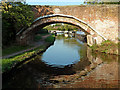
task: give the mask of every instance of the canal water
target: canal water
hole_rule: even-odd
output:
[[[64,86],[70,84],[71,86],[71,82],[75,84],[73,87],[77,84],[74,83],[74,82],[80,81],[82,75],[82,79],[85,76],[89,75],[91,71],[96,68],[100,69],[98,73],[98,69],[96,72],[99,74],[106,74],[102,76],[102,78],[107,77],[104,79],[111,80],[118,80],[118,76],[117,76],[116,72],[118,72],[118,57],[109,55],[109,57],[106,55],[98,53],[92,53],[92,52],[87,46],[87,44],[82,42],[75,38],[71,37],[64,37],[60,35],[61,36],[57,36],[55,41],[53,45],[48,48],[44,53],[39,55],[34,58],[33,58],[27,62],[26,62],[15,71],[12,77],[9,77],[5,79],[7,80],[3,80],[3,88],[32,88],[36,89],[41,88],[50,88],[57,87],[57,88],[61,86],[62,87],[66,87]],[[102,68],[102,64],[104,68],[105,66],[105,71],[103,68],[101,69],[97,67],[101,66]],[[99,75],[95,76],[95,80],[100,77]],[[112,73],[107,71],[108,68],[112,68],[108,71],[110,71],[111,69]],[[66,79],[65,77],[67,76],[68,78]],[[109,81],[106,83],[110,82],[112,81]],[[115,85],[117,84],[115,81]],[[69,87],[68,85],[68,87],[66,86],[68,89]],[[112,64],[113,62],[114,64],[114,65]],[[107,73],[105,72],[106,70],[107,72]],[[85,73],[80,73],[83,72]],[[108,74],[111,73],[110,75]]]
[[[50,67],[55,67],[64,68],[66,66],[70,66],[79,62],[81,57],[82,58],[83,58],[83,54],[82,53],[86,54],[86,44],[80,41],[75,38],[68,38],[61,36],[57,36],[55,41],[54,44],[55,45],[53,45],[46,50],[43,54],[41,60],[46,63],[46,64],[52,66]],[[84,47],[84,51],[82,51],[83,49]],[[86,57],[85,54],[84,57]]]

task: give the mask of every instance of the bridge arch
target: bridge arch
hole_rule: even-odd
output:
[[[48,15],[40,17],[34,20],[31,26],[25,30],[24,31],[22,30],[17,33],[18,38],[19,36],[19,41],[20,41],[28,37],[29,33],[30,32],[34,30],[34,29],[38,27],[42,28],[50,24],[55,23],[66,23],[74,25],[79,27],[83,31],[87,34],[87,42],[89,46],[90,44],[90,46],[94,44],[94,43],[98,44],[102,42],[104,40],[106,40],[106,38],[101,35],[97,30],[93,29],[90,25],[83,21],[73,16],[61,14],[51,14],[53,15]]]

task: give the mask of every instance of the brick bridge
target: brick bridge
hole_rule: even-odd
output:
[[[17,33],[17,41],[18,41],[22,44],[29,44],[31,40],[34,33],[33,32],[46,26],[55,23],[64,23],[71,24],[77,26],[83,31],[87,34],[87,44],[91,46],[92,45],[96,43],[96,44],[100,44],[102,41],[110,39],[109,40],[116,42],[118,41],[118,27],[119,29],[118,22],[118,9],[119,9],[117,5],[116,6],[108,5],[100,5],[98,6],[53,6],[52,8],[55,14],[39,17],[35,20],[34,21],[31,26],[24,31],[23,32],[21,31]]]

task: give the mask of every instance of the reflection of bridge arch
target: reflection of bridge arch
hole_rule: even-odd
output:
[[[98,32],[86,23],[83,21],[73,16],[60,14],[51,14],[53,15],[48,15],[40,17],[35,20],[34,21],[31,26],[24,31],[23,32],[21,31],[17,33],[18,37],[19,35],[21,39],[27,38],[25,37],[28,36],[29,32],[33,31],[34,29],[39,27],[42,28],[50,24],[57,23],[66,23],[74,25],[80,27],[82,31],[84,31],[87,35],[87,39],[89,40],[87,40],[89,45],[91,45],[95,42],[93,41],[98,41],[94,43],[98,43],[97,44],[101,43],[102,40],[106,40],[106,38],[105,38]]]

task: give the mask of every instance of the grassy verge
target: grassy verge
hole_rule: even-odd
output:
[[[43,45],[41,46],[38,48],[37,48],[34,50],[29,51],[19,55],[6,59],[2,59],[2,72],[4,72],[8,71],[13,68],[16,64],[26,59],[27,58],[28,58],[34,54],[35,54],[39,51],[37,50],[41,51],[45,49],[46,47],[47,46]]]
[[[23,50],[33,47],[31,46],[22,46],[14,45],[12,46],[11,46],[2,50],[2,54],[3,56],[8,55],[13,53],[18,52],[22,50]]]
[[[109,40],[107,40],[103,42],[102,41],[101,45],[96,45],[95,43],[92,47],[91,45],[92,50],[97,51],[104,53],[114,54],[119,55],[118,50],[120,47],[120,43],[116,44],[113,42]]]
[[[36,55],[41,52],[45,50],[46,50],[46,48],[54,42],[53,38],[51,39],[53,40],[49,40],[51,41],[45,43],[45,44],[40,46],[40,47],[35,48],[35,49],[24,53],[10,58],[6,59],[2,59],[2,71],[3,73],[9,71],[13,68],[19,63],[23,61],[26,61],[27,58],[28,60],[31,56]],[[52,35],[49,39],[52,37],[53,37],[53,36]],[[1,63],[0,62],[0,64],[1,64]]]
[[[14,53],[27,49],[32,47],[34,46],[23,46],[15,45],[11,45],[13,46],[9,46],[9,47],[2,50],[2,56],[4,56]],[[40,40],[41,38],[42,40],[42,36],[50,34],[48,33],[44,33],[36,36],[35,35],[34,41],[36,41],[36,42]],[[53,39],[50,41],[51,42]],[[51,35],[51,37],[52,37],[52,36]],[[48,38],[49,38],[49,37],[48,36]]]

